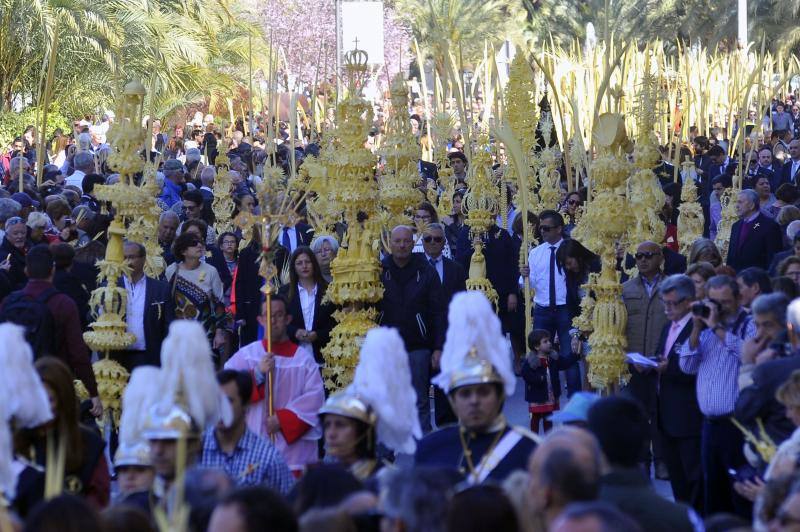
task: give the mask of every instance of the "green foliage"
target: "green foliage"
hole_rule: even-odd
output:
[[[20,113],[8,112],[0,112],[0,149],[4,149],[7,145],[11,143],[15,137],[21,136],[27,126],[32,125],[37,126],[37,131],[41,120],[41,115],[38,108],[32,107],[28,107]],[[56,129],[60,128],[65,132],[71,132],[71,121],[63,115],[57,106],[51,106],[48,116],[48,126],[45,138],[49,139],[53,136]]]

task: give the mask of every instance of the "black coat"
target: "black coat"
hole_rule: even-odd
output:
[[[794,256],[794,249],[790,249],[775,254],[771,262],[768,270],[768,274],[772,277],[777,276],[777,271],[778,267],[782,261],[790,256]]]
[[[286,261],[291,257],[291,251],[282,245],[283,230],[278,230],[277,239],[274,243],[276,247],[275,262],[278,268],[279,273],[284,270]],[[297,246],[309,246],[315,236],[313,230],[310,225],[303,223],[298,223],[291,230],[295,231]]]
[[[143,326],[145,335],[145,353],[135,359],[130,359],[130,355],[123,355],[128,358],[119,358],[127,368],[132,369],[141,365],[161,366],[161,350],[162,344],[168,333],[169,326],[175,318],[175,303],[171,293],[171,288],[168,282],[146,276],[145,287],[144,320]],[[124,282],[120,279],[117,286],[124,287]]]
[[[727,265],[733,268],[738,272],[749,267],[757,267],[767,270],[775,254],[782,250],[783,239],[780,228],[776,222],[760,212],[741,246],[739,242],[740,229],[743,222],[739,220],[732,225],[727,261]]]
[[[71,270],[63,269],[56,269],[53,279],[53,285],[59,291],[69,296],[75,303],[78,309],[82,330],[86,331],[90,320],[90,311],[89,302],[91,295],[92,288],[86,286],[82,279]]]
[[[21,290],[27,282],[27,277],[24,272],[25,266],[25,254],[11,244],[7,237],[4,237],[0,249],[0,262],[5,261],[8,256],[12,267],[6,272],[8,281],[11,286],[11,291]],[[30,248],[30,243],[25,247]]]
[[[261,287],[263,283],[262,279],[259,275],[260,259],[260,248],[256,245],[249,245],[240,251],[237,271],[236,282],[233,288],[236,300],[236,309],[235,316],[241,347],[256,340],[258,332],[258,324],[257,319],[261,311],[260,306],[262,299]]]
[[[487,277],[498,294],[499,300],[499,309],[501,313],[506,311],[508,295],[518,293],[519,264],[514,261],[515,253],[514,244],[508,232],[495,225],[489,229],[488,234],[484,239],[484,246],[483,251],[485,259]],[[472,242],[469,235],[471,227],[464,225],[461,229],[458,239],[456,260],[460,263],[466,272],[468,272],[473,251]]]
[[[206,263],[212,266],[214,266],[218,273],[223,284],[223,290],[226,291],[231,287],[232,281],[232,274],[228,268],[223,252],[216,246],[207,246],[207,252],[210,252],[210,256],[206,256]]]
[[[737,399],[734,414],[741,423],[752,430],[757,430],[757,419],[760,418],[764,424],[765,430],[775,443],[779,444],[790,436],[795,428],[793,424],[786,416],[785,407],[774,398],[777,388],[787,380],[793,371],[800,369],[800,354],[796,353],[792,356],[773,360],[756,366],[752,374],[753,384],[742,389]]]
[[[443,274],[442,284],[443,300],[447,308],[449,304],[455,294],[462,291],[466,291],[466,281],[467,277],[465,269],[456,261],[442,256]]]
[[[547,373],[549,370],[552,389],[556,399],[560,398],[560,384],[558,370],[566,368],[559,368],[558,359],[548,358],[548,367],[546,368],[540,363],[533,367],[526,356],[522,359],[521,370],[521,374],[525,383],[525,401],[529,403],[544,403],[548,401]]]
[[[800,182],[800,170],[798,170],[798,174],[792,175],[792,160],[788,159],[785,164],[783,164],[780,170],[780,183],[790,183],[796,185]],[[774,194],[775,189],[773,189]]]
[[[444,343],[446,316],[442,291],[442,286],[437,273],[429,263],[424,254],[412,253],[409,262],[402,268],[397,266],[391,256],[386,256],[382,262],[383,270],[381,277],[384,288],[383,298],[379,305],[380,312],[379,325],[397,328],[408,351],[424,349],[440,350]]]
[[[318,364],[324,361],[321,351],[330,340],[330,333],[336,324],[332,315],[335,310],[335,306],[328,302],[323,304],[322,301],[325,295],[328,285],[317,286],[314,308],[314,317],[311,329],[317,333],[317,340],[312,343],[313,353]],[[291,340],[298,344],[302,342],[296,338],[297,331],[306,328],[304,323],[301,302],[296,288],[292,297],[289,297],[290,285],[284,285],[280,290],[281,294],[287,297],[289,303],[288,312],[293,317],[287,328],[287,332]]]
[[[666,369],[659,377],[659,388],[657,402],[658,421],[660,430],[670,437],[681,438],[700,437],[703,417],[697,402],[696,391],[696,375],[690,375],[681,371],[679,364],[679,352],[682,345],[690,336],[693,326],[691,318],[678,336],[675,342],[667,355],[668,361]],[[657,353],[663,354],[667,338],[672,322],[668,322],[663,328],[658,342]]]

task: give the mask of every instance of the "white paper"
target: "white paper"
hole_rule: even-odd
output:
[[[626,361],[629,363],[636,364],[641,366],[652,367],[654,368],[658,366],[657,362],[654,361],[646,357],[639,353],[626,353]]]

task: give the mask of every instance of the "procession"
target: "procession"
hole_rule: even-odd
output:
[[[741,0],[707,8],[691,2],[472,0],[318,0],[186,2],[114,0],[29,3],[0,0],[0,532],[284,532],[800,531],[800,44],[792,2]]]

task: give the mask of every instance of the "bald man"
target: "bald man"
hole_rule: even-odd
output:
[[[384,287],[383,299],[380,303],[380,325],[398,328],[408,352],[413,385],[417,395],[417,407],[423,431],[428,432],[432,429],[430,410],[429,391],[431,362],[437,368],[446,330],[446,311],[442,285],[437,272],[422,253],[412,254],[414,241],[412,228],[400,225],[394,228],[391,233],[389,247],[390,254],[383,259],[381,279]]]
[[[571,503],[594,500],[597,496],[603,467],[603,459],[597,440],[589,431],[576,427],[565,426],[552,430],[531,456],[529,463],[530,484],[529,497],[532,514],[542,516],[544,528],[549,529],[558,515]]]
[[[662,247],[652,241],[645,241],[638,246],[634,256],[639,274],[624,283],[622,295],[628,317],[626,327],[627,351],[641,354],[647,357],[660,359],[657,349],[661,332],[667,320],[659,294],[659,287],[664,278],[662,268],[664,260]],[[639,401],[646,410],[651,428],[651,436],[648,441],[646,454],[640,458],[647,464],[648,471],[651,460],[656,462],[656,472],[661,478],[666,476],[666,467],[662,461],[661,451],[656,422],[657,390],[658,372],[651,368],[639,366],[630,366],[631,378],[625,390],[628,395]],[[653,449],[650,453],[651,441]]]

